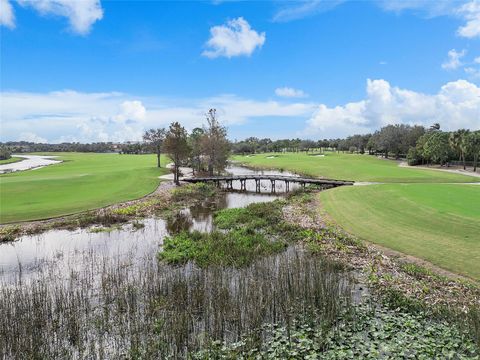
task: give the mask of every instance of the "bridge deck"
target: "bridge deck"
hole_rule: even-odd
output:
[[[183,181],[192,183],[203,182],[231,181],[240,180],[264,180],[283,181],[295,183],[311,184],[326,185],[352,185],[355,183],[351,181],[328,179],[321,179],[300,177],[292,176],[270,175],[261,175],[253,174],[251,175],[238,175],[218,176],[206,177],[184,178]]]

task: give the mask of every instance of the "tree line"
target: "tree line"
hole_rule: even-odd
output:
[[[254,137],[250,137],[244,140],[236,141],[232,145],[232,151],[236,154],[248,154],[272,152],[322,152],[326,150],[375,155],[380,155],[384,157],[406,158],[409,165],[430,164],[447,165],[456,160],[465,167],[467,162],[471,162],[476,172],[480,150],[480,131],[472,131],[465,129],[449,132],[441,131],[440,126],[437,122],[428,128],[422,126],[399,124],[385,126],[373,133],[352,135],[345,138],[323,139],[317,141],[302,139],[288,139],[272,140],[268,138],[261,139]]]
[[[220,173],[225,169],[230,152],[230,143],[227,138],[227,129],[219,123],[215,109],[210,109],[206,115],[207,124],[201,128],[194,128],[190,134],[187,131],[179,122],[172,122],[168,129],[160,128],[147,130],[142,137],[148,150],[149,149],[157,155],[157,167],[161,167],[161,156],[162,152],[168,155],[173,163],[174,182],[179,184],[180,170],[180,166],[190,166],[194,172],[208,172],[209,176],[215,173]]]

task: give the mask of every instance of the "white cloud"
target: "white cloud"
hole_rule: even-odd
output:
[[[12,29],[15,27],[15,17],[14,15],[12,6],[9,0],[0,0],[0,26],[5,26]]]
[[[141,121],[145,119],[146,113],[146,109],[143,105],[141,101],[136,100],[132,101],[125,101],[120,105],[121,111],[115,118],[118,121]]]
[[[222,122],[229,126],[237,126],[256,118],[269,117],[299,117],[308,118],[314,110],[314,103],[283,103],[275,101],[258,101],[230,95],[224,95],[201,99],[172,99],[156,97],[133,98],[129,95],[120,93],[82,93],[69,90],[49,93],[0,92],[2,125],[1,140],[19,140],[22,133],[33,133],[52,142],[75,141],[83,142],[140,140],[144,130],[153,127],[166,126],[173,121],[179,121],[189,130],[204,123],[205,113],[211,106],[217,109]]]
[[[480,55],[478,58],[477,56],[474,60],[475,63],[480,64]]]
[[[296,98],[307,97],[307,93],[306,95],[303,90],[291,88],[292,87],[283,87],[275,89],[275,93],[277,96],[284,97]]]
[[[437,94],[431,95],[424,94],[391,86],[386,80],[367,80],[366,99],[331,108],[322,104],[318,106],[315,112],[307,122],[307,133],[322,133],[326,136],[344,136],[349,134],[370,132],[384,125],[397,123],[429,125],[435,122],[439,122],[443,129],[450,130],[461,128],[480,129],[480,88],[465,80],[459,80],[445,84]]]
[[[44,138],[37,135],[37,134],[30,132],[24,132],[19,135],[18,140],[21,141],[31,142],[38,143],[48,143],[47,139]]]
[[[461,61],[461,60],[465,55],[467,50],[463,50],[459,52],[454,49],[453,49],[448,52],[448,60],[443,63],[442,66],[443,69],[452,70],[456,69],[461,66],[463,65]]]
[[[405,11],[412,11],[429,18],[440,16],[450,16],[460,18],[465,24],[456,29],[459,36],[469,38],[480,37],[480,0],[471,0],[467,2],[462,1],[450,0],[377,0],[377,4],[386,11],[392,11],[398,13]]]
[[[480,0],[473,0],[463,5],[459,8],[458,13],[463,17],[466,22],[466,25],[460,27],[457,32],[460,36],[469,38],[480,37]]]
[[[206,50],[201,54],[210,58],[216,58],[222,56],[229,58],[243,55],[250,56],[257,47],[261,48],[265,41],[266,37],[265,32],[259,33],[252,29],[247,21],[241,17],[228,21],[226,25],[215,26],[210,29],[211,36],[206,45],[209,49]]]
[[[100,0],[18,0],[19,4],[33,8],[38,11],[41,15],[54,15],[68,18],[72,31],[79,34],[87,34],[91,29],[92,25],[103,17],[103,10],[101,6]]]
[[[278,22],[286,22],[295,20],[310,16],[330,10],[342,3],[345,0],[331,0],[327,1],[323,0],[304,0],[291,3],[284,2],[285,5],[275,13],[273,17],[273,21]]]
[[[195,99],[177,99],[158,97],[141,97],[120,93],[84,93],[68,90],[48,93],[0,92],[2,126],[1,141],[25,139],[46,142],[78,141],[83,142],[140,140],[144,130],[153,127],[164,127],[173,121],[179,121],[189,130],[204,124],[204,115],[208,108],[216,108],[222,122],[229,126],[231,133],[247,131],[252,122],[260,122],[266,119],[284,119],[301,128],[305,124],[306,128],[304,136],[336,137],[373,131],[387,124],[400,123],[429,125],[438,121],[444,129],[468,128],[480,129],[480,87],[465,80],[450,82],[441,87],[436,94],[425,94],[392,86],[387,80],[367,80],[366,97],[358,101],[331,107],[319,102],[301,102],[263,101],[238,97],[233,95],[220,95],[215,97]],[[290,129],[284,136],[293,136]]]
[[[472,67],[465,67],[464,69],[465,73],[469,75],[470,78],[476,79],[480,79],[480,69]]]

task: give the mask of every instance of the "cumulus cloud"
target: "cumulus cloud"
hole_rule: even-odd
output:
[[[430,95],[390,86],[389,82],[382,80],[372,80],[368,79],[366,89],[366,99],[335,107],[328,107],[322,104],[318,106],[315,112],[307,122],[307,133],[324,133],[337,136],[342,136],[354,133],[366,133],[385,125],[397,123],[428,125],[436,122],[440,123],[444,129],[449,130],[462,128],[480,129],[480,88],[465,80],[459,80],[443,85],[437,94]]]
[[[462,65],[461,59],[465,56],[467,50],[457,51],[453,49],[448,52],[448,60],[443,63],[442,66],[443,69],[452,70],[456,69]]]
[[[52,15],[64,17],[68,19],[71,29],[73,32],[84,35],[90,32],[91,28],[96,21],[102,19],[103,15],[103,10],[101,6],[100,0],[83,0],[77,1],[73,0],[18,0],[19,4],[26,7],[30,7],[34,9],[42,15]]]
[[[303,90],[291,88],[292,87],[283,87],[275,89],[275,93],[276,95],[281,97],[298,98],[305,97],[307,96]]]
[[[1,141],[22,140],[49,142],[77,141],[82,142],[113,141],[117,142],[141,140],[144,129],[167,126],[173,121],[180,121],[188,130],[203,125],[205,112],[210,108],[216,108],[222,122],[230,128],[231,133],[242,132],[254,123],[268,118],[295,122],[300,129],[305,126],[305,136],[336,137],[373,131],[384,125],[397,123],[430,125],[438,121],[444,129],[451,130],[459,128],[480,129],[480,87],[466,80],[457,80],[443,85],[435,94],[426,94],[393,86],[386,79],[367,80],[365,98],[358,101],[331,107],[319,102],[264,101],[239,97],[234,95],[221,95],[213,97],[196,99],[175,99],[160,97],[140,97],[116,92],[106,93],[83,93],[70,90],[46,93],[0,92],[2,126]],[[282,136],[292,136],[291,131]]]
[[[146,109],[143,105],[141,101],[134,100],[132,101],[125,101],[120,105],[121,111],[115,118],[118,121],[126,121],[135,122],[144,120],[146,115]]]
[[[250,25],[244,18],[240,17],[229,21],[225,25],[215,26],[210,29],[210,38],[206,44],[207,50],[203,51],[202,55],[210,58],[225,57],[230,58],[236,56],[250,56],[257,47],[261,48],[265,42],[266,37],[265,32],[259,33],[251,28]]]
[[[465,25],[460,27],[457,32],[460,36],[468,38],[480,37],[480,0],[472,0],[472,1],[463,5],[458,9],[458,13],[465,19],[466,23]]]
[[[41,137],[34,133],[30,132],[24,132],[20,134],[18,138],[19,141],[23,141],[37,143],[48,143],[48,140],[42,137]]]
[[[0,0],[0,26],[4,26],[13,29],[15,26],[15,17],[14,15],[12,6],[9,0]]]
[[[275,101],[260,101],[229,95],[224,95],[201,99],[172,99],[156,97],[140,98],[120,93],[83,93],[69,90],[45,93],[7,92],[0,93],[2,108],[2,141],[19,140],[22,134],[33,133],[52,142],[76,141],[85,142],[110,141],[129,141],[140,140],[144,130],[153,127],[166,126],[173,121],[179,120],[188,130],[203,125],[206,111],[212,107],[216,107],[222,122],[229,126],[238,126],[257,118],[268,117],[296,117],[308,118],[314,110],[314,103],[283,103]]]

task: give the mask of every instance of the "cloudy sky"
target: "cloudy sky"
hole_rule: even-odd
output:
[[[173,121],[180,121],[189,129],[202,124],[205,111],[216,107],[233,140],[251,136],[281,138],[297,136],[314,139],[369,132],[389,123],[425,124],[439,122],[443,129],[480,128],[480,0],[454,1],[323,1],[319,0],[258,2],[224,1],[167,2],[162,1],[34,0],[0,0],[1,63],[0,118],[0,141],[23,140],[42,142],[80,141],[85,142],[138,140],[146,128],[165,126]]]

